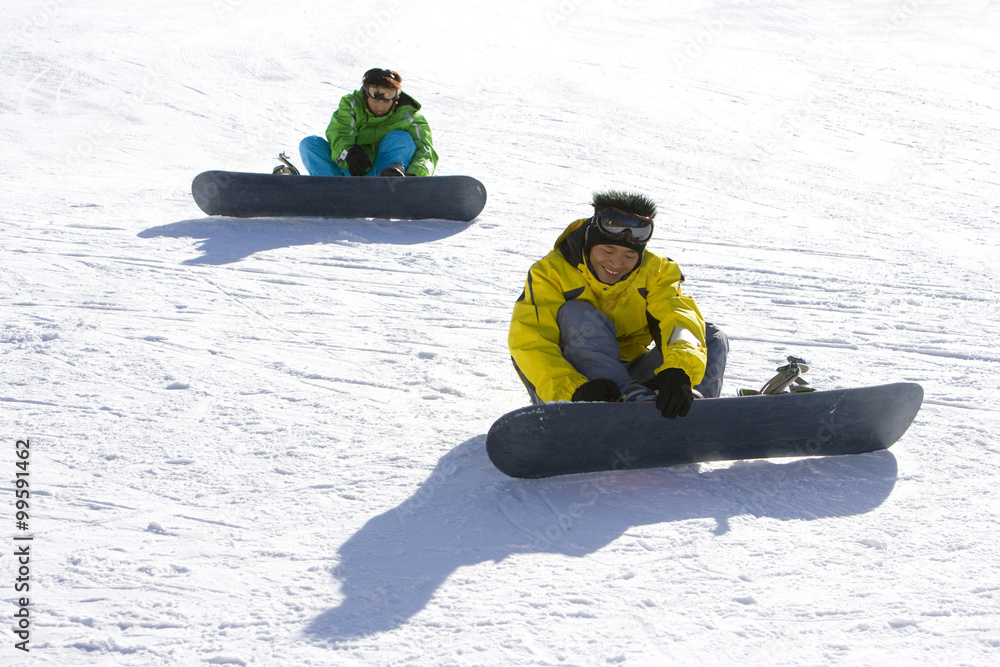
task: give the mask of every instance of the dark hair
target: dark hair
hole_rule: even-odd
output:
[[[373,68],[364,73],[362,85],[380,85],[400,89],[402,80],[400,75],[394,71],[382,68]]]
[[[592,203],[596,212],[609,208],[615,208],[624,212],[654,219],[657,213],[657,209],[655,203],[645,195],[616,190],[605,191],[593,193]]]

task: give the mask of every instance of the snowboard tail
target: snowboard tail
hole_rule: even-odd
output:
[[[446,176],[391,178],[301,176],[220,171],[207,171],[196,176],[192,184],[192,196],[199,207],[205,214],[238,217],[296,217],[438,219],[470,221],[479,215],[486,203],[486,191],[481,182],[469,176]]]
[[[888,448],[902,436],[913,421],[922,403],[923,389],[916,383],[897,383],[870,387],[801,393],[696,400],[687,416],[672,420],[663,418],[652,403],[552,403],[518,409],[499,418],[487,433],[486,446],[489,457],[498,469],[511,477],[538,478],[566,474],[669,466],[701,462],[762,458],[840,455],[869,452]]]

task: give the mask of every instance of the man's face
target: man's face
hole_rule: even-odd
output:
[[[639,258],[639,253],[632,249],[616,245],[600,244],[594,246],[590,251],[589,256],[590,264],[594,269],[600,281],[607,284],[614,284],[631,271],[637,265]]]
[[[366,103],[369,109],[375,116],[380,117],[386,115],[392,108],[399,91],[394,88],[386,86],[369,85],[365,87],[365,97]]]

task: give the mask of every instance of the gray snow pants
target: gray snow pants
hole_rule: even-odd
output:
[[[622,363],[615,327],[607,316],[586,302],[573,300],[563,305],[556,316],[560,331],[560,345],[564,357],[583,375],[589,379],[607,378],[616,382],[620,389],[631,383],[645,384],[655,379],[655,371],[663,363],[662,351],[657,347],[629,363]],[[702,382],[694,388],[707,398],[718,397],[721,393],[729,345],[726,334],[713,324],[706,322],[707,362],[706,371]],[[543,403],[529,386],[528,391],[532,404]]]

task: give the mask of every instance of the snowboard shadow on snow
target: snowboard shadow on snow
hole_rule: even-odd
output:
[[[633,527],[697,519],[714,519],[716,535],[728,533],[730,517],[745,515],[791,521],[805,521],[862,514],[879,507],[893,490],[897,477],[897,461],[887,450],[867,454],[804,459],[739,461],[713,468],[696,466],[586,474],[535,480],[510,479],[495,469],[485,454],[485,436],[477,436],[448,452],[416,492],[397,507],[371,519],[338,549],[334,576],[341,581],[342,603],[313,619],[305,633],[318,640],[333,643],[398,628],[424,608],[439,586],[461,567],[488,563],[509,573],[515,570],[500,563],[509,556],[554,553],[580,558],[606,547]]]
[[[211,217],[180,221],[151,228],[138,233],[139,238],[190,238],[198,240],[197,248],[203,255],[181,262],[186,265],[220,265],[237,262],[259,252],[289,247],[350,242],[357,243],[411,245],[432,242],[460,233],[473,223],[447,220],[326,219],[322,218],[249,218]]]

